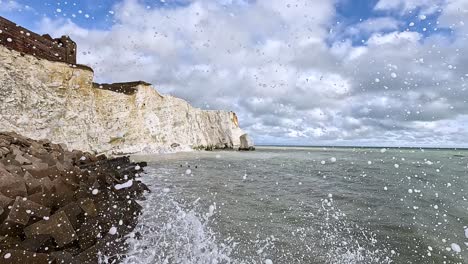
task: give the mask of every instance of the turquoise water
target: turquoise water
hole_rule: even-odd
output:
[[[138,157],[134,158],[150,161],[147,173],[143,178],[153,191],[143,203],[146,210],[137,229],[143,239],[129,239],[131,247],[126,263],[468,263],[468,151],[454,150],[387,149],[319,148],[295,148],[263,147],[254,152],[198,152]]]

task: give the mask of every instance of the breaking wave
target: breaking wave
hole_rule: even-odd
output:
[[[222,243],[217,243],[215,235],[207,224],[209,220],[209,213],[204,216],[197,213],[195,208],[187,211],[183,209],[180,204],[173,200],[167,190],[159,189],[148,195],[147,200],[142,203],[144,213],[141,215],[138,226],[133,233],[127,240],[129,244],[130,248],[127,254],[127,258],[123,261],[124,264],[175,263],[209,263],[218,264],[231,263],[230,254],[232,250],[230,246]]]

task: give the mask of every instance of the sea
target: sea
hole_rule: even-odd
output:
[[[468,263],[468,150],[444,149],[297,147],[258,147],[256,151],[248,152],[227,151],[193,152],[131,157],[136,160],[145,160],[149,164],[141,178],[152,190],[141,203],[145,210],[136,229],[127,239],[129,249],[124,263],[146,264],[163,263],[236,263],[259,263],[270,264],[285,263]]]

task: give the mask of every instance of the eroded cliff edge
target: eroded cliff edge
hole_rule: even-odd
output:
[[[49,139],[55,143],[65,143],[70,149],[111,154],[154,153],[175,150],[217,148],[249,149],[252,144],[238,125],[237,117],[233,112],[205,110],[194,108],[182,99],[161,95],[149,84],[142,82],[127,83],[122,91],[123,84],[105,85],[93,84],[94,73],[92,69],[62,62],[43,59],[16,51],[0,45],[0,131],[13,131],[34,139]]]

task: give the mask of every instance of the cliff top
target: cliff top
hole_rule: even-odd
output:
[[[93,83],[93,88],[107,90],[125,94],[128,95],[132,95],[136,93],[137,91],[137,86],[140,85],[152,85],[148,83],[143,81],[135,81],[133,82],[115,83],[109,84],[105,83],[103,84]]]
[[[76,57],[77,47],[76,43],[67,36],[61,36],[63,37],[53,39],[50,35],[40,35],[24,28],[0,16],[0,44],[10,49],[12,49],[22,53],[32,55],[44,59],[72,64],[76,64]]]

